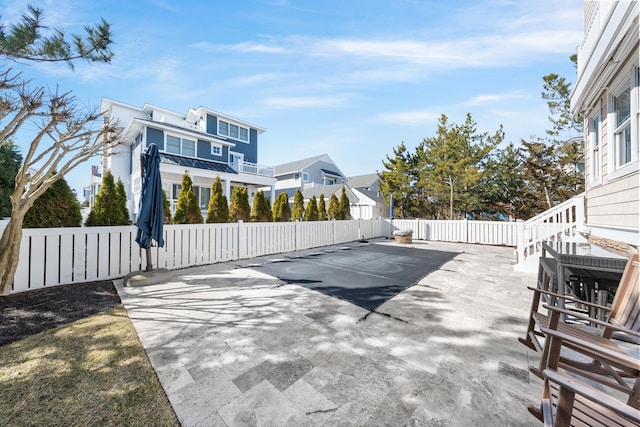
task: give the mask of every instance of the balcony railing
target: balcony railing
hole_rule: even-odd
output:
[[[261,165],[249,162],[243,161],[237,161],[231,164],[231,165],[238,173],[242,173],[255,175],[269,177],[274,177],[274,168],[270,166]]]

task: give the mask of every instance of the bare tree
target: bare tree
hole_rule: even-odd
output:
[[[27,134],[31,142],[15,179],[15,187],[10,197],[12,206],[11,218],[0,239],[0,295],[7,295],[10,291],[18,264],[24,216],[37,198],[41,195],[55,182],[83,162],[120,143],[122,129],[118,122],[103,122],[101,113],[97,110],[80,106],[71,92],[35,87],[19,73],[0,63],[0,147],[19,135],[23,139]],[[56,30],[48,37],[42,36],[42,11],[29,6],[27,12],[19,23],[12,25],[7,33],[5,26],[0,26],[0,57],[11,61],[44,62],[66,62],[73,68],[72,60],[82,59],[91,62],[109,62],[112,56],[109,47],[111,43],[109,25],[105,22],[95,27],[85,26],[86,37],[72,36],[73,43],[67,42],[62,30]]]

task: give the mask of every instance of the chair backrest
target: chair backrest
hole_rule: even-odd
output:
[[[611,323],[623,326],[636,332],[640,332],[640,285],[639,281],[640,273],[640,255],[634,254],[627,263],[612,303],[609,319]]]

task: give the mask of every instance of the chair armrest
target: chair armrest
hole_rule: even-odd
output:
[[[578,303],[602,310],[606,310],[607,312],[611,311],[611,307],[604,306],[593,303],[566,295],[561,294],[529,286],[526,288],[532,290],[535,292],[539,292],[548,295]]]
[[[566,389],[587,399],[592,402],[599,404],[630,420],[640,424],[640,411],[603,393],[599,390],[561,372],[548,369],[544,369],[543,374],[546,379],[560,385],[560,387]]]
[[[593,318],[570,310],[562,309],[558,307],[545,304],[543,307],[554,312],[570,315],[577,318],[587,321],[606,328],[612,329],[616,331],[623,332],[630,335],[635,337],[640,338],[640,333],[636,331],[627,328],[623,326]]]
[[[591,357],[596,356],[622,368],[626,368],[640,372],[640,360],[622,351],[615,351],[610,348],[603,346],[596,342],[583,339],[579,337],[543,326],[539,329],[547,336],[551,336],[552,338],[561,340],[562,344],[566,344],[576,351],[580,352],[580,348]]]

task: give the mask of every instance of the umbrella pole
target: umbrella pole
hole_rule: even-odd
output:
[[[151,249],[152,248],[148,247],[146,249],[146,271],[148,272],[153,270],[151,254]]]

